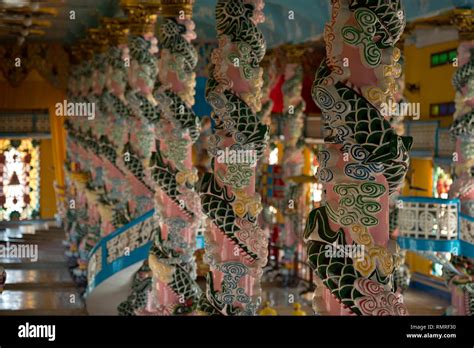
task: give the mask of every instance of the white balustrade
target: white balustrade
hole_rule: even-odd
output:
[[[431,240],[453,240],[458,239],[459,215],[459,200],[448,200],[432,198],[416,197],[400,197],[401,204],[399,204],[399,226],[400,236],[404,237]]]
[[[460,238],[461,240],[474,245],[474,217],[466,216],[468,215],[461,214],[461,225]]]

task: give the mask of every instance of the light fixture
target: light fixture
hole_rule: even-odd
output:
[[[30,2],[29,0],[1,0],[0,2],[6,5],[6,6],[17,7],[21,7],[28,6]]]

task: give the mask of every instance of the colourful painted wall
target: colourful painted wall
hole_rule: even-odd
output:
[[[46,109],[50,110],[50,118],[52,138],[40,140],[40,214],[41,218],[53,218],[56,211],[56,204],[55,193],[53,183],[56,180],[60,185],[64,185],[64,176],[62,167],[65,159],[65,132],[62,126],[62,119],[54,116],[51,112],[54,111],[54,106],[57,102],[61,102],[65,99],[65,95],[64,91],[54,88],[35,71],[32,71],[19,87],[13,89],[0,73],[0,110],[33,110]]]
[[[405,59],[405,84],[419,84],[420,91],[412,93],[405,88],[405,95],[410,102],[420,102],[421,120],[441,120],[441,127],[448,127],[452,122],[452,116],[436,117],[430,117],[430,104],[445,103],[454,101],[455,93],[451,80],[456,68],[451,64],[446,64],[441,66],[431,67],[431,54],[458,48],[459,42],[456,40],[419,48],[414,45],[409,45],[405,46],[403,51]]]
[[[408,45],[404,47],[405,67],[405,86],[418,84],[420,88],[419,92],[412,93],[407,89],[405,89],[405,95],[409,102],[416,102],[420,103],[421,120],[439,120],[441,127],[448,127],[452,122],[452,116],[434,117],[430,117],[430,104],[445,103],[454,101],[455,92],[451,82],[456,67],[449,63],[444,65],[433,67],[431,65],[431,54],[458,48],[458,41],[450,41],[419,48],[414,45]],[[415,187],[422,188],[427,191],[410,190],[406,182],[402,192],[403,196],[414,196],[431,197],[433,190],[433,160],[424,158],[411,158],[410,173],[412,177],[411,185]],[[431,274],[432,262],[412,252],[407,252],[406,261],[411,271],[430,276]]]

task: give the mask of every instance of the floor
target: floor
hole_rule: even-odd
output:
[[[437,297],[415,289],[409,288],[404,294],[404,301],[410,315],[431,316],[439,316],[444,314],[450,303],[441,297]],[[293,303],[297,302],[302,305],[302,309],[309,315],[313,312],[311,306],[312,293],[308,293],[304,298],[298,296],[298,291],[295,289],[286,289],[271,287],[264,288],[263,295],[263,302],[268,300],[271,302],[272,308],[276,309],[279,315],[290,315],[293,311]],[[325,315],[325,313],[320,313],[320,315]]]
[[[37,246],[38,254],[38,259],[35,263],[31,259],[7,258],[0,258],[0,262],[7,272],[7,280],[4,291],[0,296],[0,315],[87,315],[84,302],[78,292],[67,268],[63,245],[64,233],[61,229],[41,223],[40,224],[16,226],[0,230],[0,244],[21,245]]]
[[[67,267],[62,241],[65,233],[60,229],[49,224],[36,224],[12,227],[4,229],[0,228],[0,244],[33,245],[38,245],[38,259],[35,263],[28,259],[0,258],[0,262],[7,272],[7,281],[4,292],[0,296],[0,315],[87,315],[84,302],[77,290]],[[311,293],[303,299],[298,295],[304,288],[283,288],[265,284],[263,284],[262,302],[269,301],[272,307],[276,309],[279,315],[292,315],[294,302],[301,303],[303,309],[309,316],[312,312],[311,305]],[[405,302],[411,315],[442,315],[449,304],[447,301],[414,289],[410,289],[404,294]]]
[[[440,297],[437,297],[422,291],[410,288],[404,293],[404,301],[408,309],[409,315],[419,315],[423,316],[427,315],[434,316],[439,316],[445,313],[447,308],[450,304],[448,301]]]

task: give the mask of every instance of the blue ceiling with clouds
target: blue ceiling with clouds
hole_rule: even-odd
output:
[[[265,6],[264,10],[266,17],[266,22],[260,25],[269,46],[270,47],[289,42],[302,42],[318,36],[323,30],[327,18],[329,18],[330,8],[328,1],[294,0],[267,0]],[[214,9],[216,0],[197,0],[194,8],[195,18],[198,36],[207,39],[212,39],[216,36],[214,16]],[[294,19],[289,19],[289,11],[294,11]]]
[[[267,0],[264,11],[267,19],[261,26],[269,47],[273,47],[285,43],[299,43],[320,37],[330,14],[330,0]],[[52,7],[58,9],[58,16],[49,18],[52,23],[52,27],[46,29],[46,36],[37,38],[40,40],[64,42],[70,44],[86,35],[87,28],[98,26],[102,16],[123,16],[118,0],[42,0],[41,7]],[[427,17],[457,7],[474,7],[474,0],[403,0],[408,20],[423,17]],[[195,0],[194,15],[197,32],[200,39],[214,41],[216,37],[214,11],[217,0]],[[72,9],[76,14],[75,20],[69,19]],[[294,11],[294,20],[289,19],[289,11]]]
[[[261,25],[262,32],[263,31],[269,47],[277,46],[284,43],[298,43],[318,38],[323,32],[325,23],[328,21],[330,14],[330,0],[266,0],[265,8],[266,22]],[[408,20],[424,17],[428,17],[447,10],[457,7],[474,7],[474,0],[405,0],[403,2]],[[213,40],[216,36],[214,14],[214,8],[217,0],[196,0],[194,11],[194,18],[197,24],[197,28],[198,36],[206,40]],[[289,20],[289,11],[294,11],[294,20]]]
[[[330,0],[266,0],[265,10],[266,22],[260,25],[269,47],[273,47],[286,43],[298,43],[318,38],[323,32],[325,23],[330,19]],[[432,16],[456,7],[473,7],[474,0],[403,0],[408,20]],[[194,11],[194,18],[198,35],[202,40],[215,40],[216,36],[214,14],[214,7],[217,0],[196,0]],[[199,116],[210,115],[211,107],[206,103],[204,95],[206,78],[198,76],[196,90],[196,102],[194,109]],[[294,11],[295,20],[289,20],[288,15],[289,10]]]

